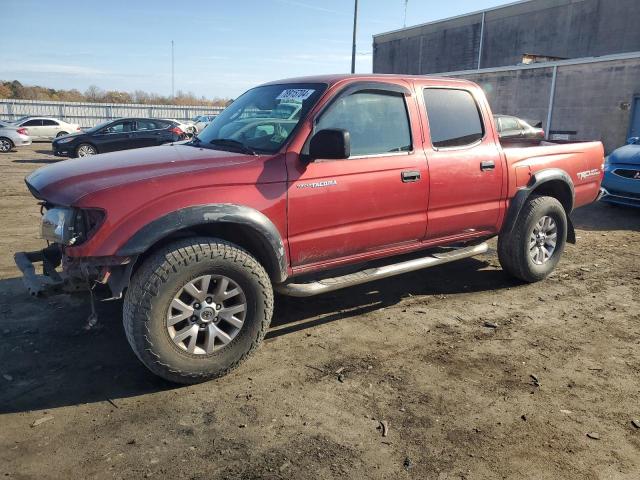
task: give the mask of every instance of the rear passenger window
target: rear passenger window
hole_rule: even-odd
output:
[[[164,127],[158,126],[159,122],[154,121],[150,120],[137,120],[136,122],[137,126],[136,130],[138,131],[153,130],[160,129]]]
[[[338,98],[321,117],[316,125],[315,130],[330,129],[344,129],[350,132],[351,148],[351,156],[358,156],[380,154],[395,152],[409,152],[412,148],[409,122],[403,94],[391,92],[384,92],[362,91],[344,97]]]
[[[485,135],[481,117],[476,102],[469,91],[454,89],[428,88],[423,91],[429,123],[432,145],[437,148],[469,146],[481,139]]]

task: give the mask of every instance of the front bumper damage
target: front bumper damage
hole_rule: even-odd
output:
[[[107,286],[108,290],[103,299],[113,299],[120,298],[128,283],[135,260],[135,257],[109,257],[75,258],[65,256],[61,246],[57,244],[53,244],[42,250],[27,252],[17,252],[14,256],[15,263],[22,273],[23,282],[29,293],[33,296],[41,296],[45,297],[68,293],[80,292],[89,290],[93,291],[96,286]],[[37,273],[36,269],[38,264],[42,264],[42,273]]]

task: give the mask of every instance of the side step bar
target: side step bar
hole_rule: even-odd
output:
[[[307,283],[289,283],[276,286],[276,291],[285,295],[297,297],[307,297],[365,283],[372,281],[422,269],[478,255],[488,251],[487,242],[470,247],[462,248],[443,253],[435,253],[425,257],[379,267],[372,268],[338,277],[328,278]]]

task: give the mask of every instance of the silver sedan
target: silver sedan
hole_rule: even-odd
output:
[[[32,141],[25,128],[17,127],[15,125],[0,121],[0,153],[6,153],[10,151],[15,147],[30,145]]]

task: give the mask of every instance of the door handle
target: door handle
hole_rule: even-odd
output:
[[[419,181],[421,177],[420,172],[418,171],[403,171],[402,173],[401,171],[401,176],[402,182],[406,183]]]
[[[488,161],[481,161],[480,165],[480,169],[483,171],[496,169],[495,168],[495,162],[492,160]]]

